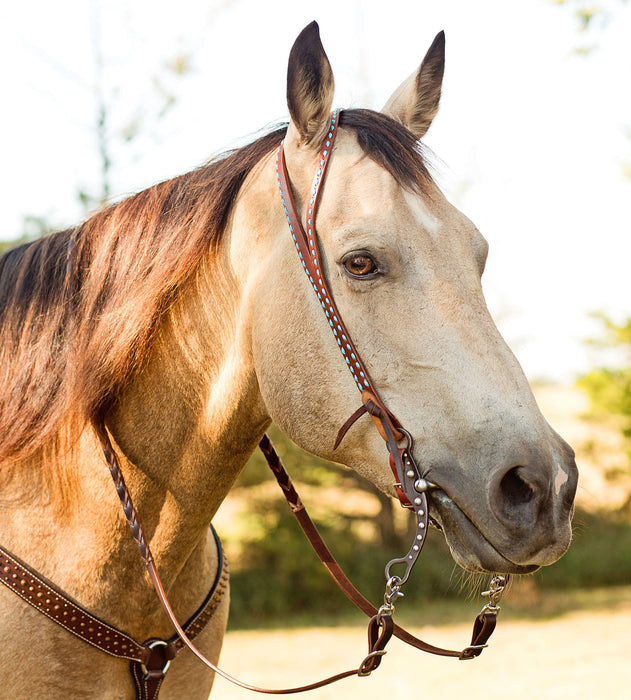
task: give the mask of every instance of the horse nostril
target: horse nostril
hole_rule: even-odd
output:
[[[533,498],[536,489],[521,475],[523,468],[518,465],[509,470],[502,479],[499,486],[505,504],[510,508],[516,508],[529,503]]]

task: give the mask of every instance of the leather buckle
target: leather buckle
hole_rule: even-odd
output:
[[[482,644],[478,645],[472,645],[468,646],[460,652],[459,660],[471,660],[477,657],[482,650],[488,647],[488,644]]]

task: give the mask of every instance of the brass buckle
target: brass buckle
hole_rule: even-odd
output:
[[[480,652],[484,649],[488,647],[488,644],[484,644],[482,645],[471,645],[462,650],[459,657],[459,660],[471,660],[477,657],[473,652],[478,651]]]
[[[370,661],[374,658],[383,656],[387,653],[386,650],[379,650],[371,652],[367,655],[360,665],[356,674],[360,677],[366,677],[371,675],[372,671],[377,669],[368,669],[367,667]]]

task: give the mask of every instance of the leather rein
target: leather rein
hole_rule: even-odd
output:
[[[243,688],[265,694],[292,694],[315,689],[353,675],[367,676],[377,669],[393,635],[421,651],[465,660],[477,657],[484,648],[495,627],[501,597],[507,582],[508,576],[494,575],[485,594],[490,599],[474,621],[471,643],[461,651],[447,650],[427,644],[393,622],[395,604],[425,543],[429,520],[427,492],[436,486],[422,477],[413,457],[411,436],[384,405],[344,325],[324,277],[314,223],[321,188],[337,132],[340,113],[336,110],[332,115],[329,130],[322,146],[307,209],[306,232],[298,215],[287,173],[283,143],[279,148],[276,160],[277,181],[290,232],[304,270],[317,295],[337,343],[361,395],[362,405],[343,425],[337,436],[336,448],[354,422],[366,412],[370,415],[386,444],[397,493],[402,506],[414,511],[416,526],[413,544],[405,556],[389,561],[385,568],[385,590],[383,604],[377,609],[350,582],[317,531],[268,436],[264,436],[259,445],[295,516],[319,558],[347,598],[370,618],[368,625],[368,653],[358,667],[304,686],[280,689],[266,689],[247,684],[229,675],[203,656],[191,641],[207,624],[222,601],[228,584],[228,569],[219,538],[213,529],[219,562],[213,587],[196,613],[182,627],[172,611],[103,420],[95,420],[94,427],[99,439],[126,518],[158,597],[176,632],[169,640],[151,638],[142,644],[92,615],[30,567],[0,546],[0,581],[25,601],[74,635],[108,654],[129,660],[138,700],[155,700],[171,661],[182,648],[187,647],[202,663],[227,680]],[[400,576],[392,572],[393,567],[404,567]]]

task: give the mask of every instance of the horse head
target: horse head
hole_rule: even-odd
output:
[[[323,272],[343,320],[387,408],[413,436],[414,456],[424,477],[437,486],[430,494],[430,518],[444,533],[456,561],[467,570],[526,573],[557,560],[569,546],[577,471],[572,450],[543,419],[520,365],[500,335],[486,307],[481,285],[488,244],[471,221],[447,201],[427,171],[420,142],[438,110],[444,66],[444,34],[439,33],[417,71],[397,89],[381,113],[353,109],[341,113],[337,138],[331,154],[316,220]],[[395,493],[383,441],[368,416],[358,419],[335,450],[337,430],[360,404],[354,382],[330,332],[321,306],[299,264],[281,205],[269,206],[270,177],[262,178],[260,172],[246,183],[234,215],[231,242],[232,260],[237,276],[247,280],[243,302],[252,321],[251,340],[253,364],[265,409],[274,422],[305,450],[355,469],[387,493]],[[297,38],[289,59],[287,94],[291,118],[284,144],[288,173],[298,213],[305,221],[312,178],[329,125],[334,89],[333,74],[314,22]]]

